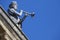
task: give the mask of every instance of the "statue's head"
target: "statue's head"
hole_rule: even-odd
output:
[[[16,11],[17,7],[17,2],[16,1],[12,1],[9,6],[9,8],[14,8]]]

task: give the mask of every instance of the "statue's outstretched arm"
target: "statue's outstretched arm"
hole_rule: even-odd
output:
[[[23,15],[22,14],[22,9],[20,13],[13,9],[10,9],[11,12],[19,16]]]

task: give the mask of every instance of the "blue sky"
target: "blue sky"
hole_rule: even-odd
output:
[[[33,12],[34,10],[35,14],[35,17],[34,18],[28,17],[26,19],[23,23],[23,28],[22,29],[23,31],[29,39],[30,40],[60,40],[60,0],[13,0],[18,2],[18,10],[22,10],[21,9],[29,12]],[[12,0],[0,0],[0,3],[4,8],[6,11],[8,9],[8,5],[9,5],[11,1],[14,1]]]

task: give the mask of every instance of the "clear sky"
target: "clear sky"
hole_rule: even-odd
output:
[[[35,17],[34,18],[28,17],[26,19],[23,23],[22,31],[23,29],[23,31],[29,39],[30,40],[60,40],[60,0],[16,0],[18,3],[18,10],[22,10],[21,9],[29,12],[33,12],[34,10],[35,14]],[[0,3],[4,8],[6,11],[8,9],[8,5],[9,5],[11,1],[14,1],[12,0],[0,0]]]

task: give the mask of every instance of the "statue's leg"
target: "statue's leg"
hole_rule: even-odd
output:
[[[22,28],[22,23],[20,18],[18,23],[17,23],[20,28]]]
[[[27,16],[26,15],[21,19],[20,20],[18,23],[18,24],[22,24],[22,23],[26,18]]]
[[[18,26],[19,24],[22,29],[22,23],[26,18],[27,16],[26,15],[21,19],[20,20],[18,23]]]
[[[27,16],[25,14],[24,16],[21,20],[23,21],[20,22],[23,22],[26,18]]]

